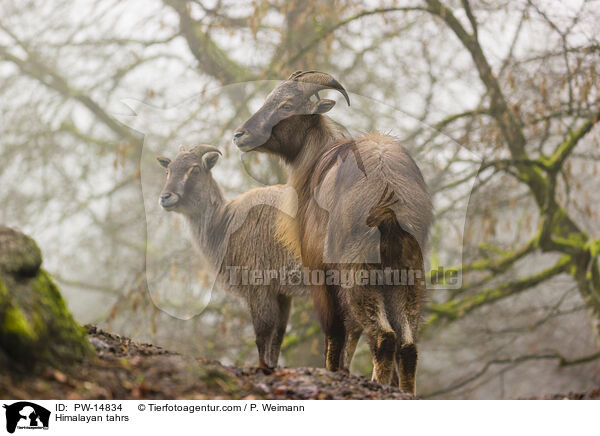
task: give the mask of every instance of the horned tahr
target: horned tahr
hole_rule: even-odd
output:
[[[332,89],[341,92],[349,104],[348,94],[339,82],[328,74],[314,71],[295,72],[271,92],[261,108],[234,133],[234,143],[243,151],[256,150],[280,156],[289,168],[289,184],[295,191],[291,198],[297,197],[298,212],[294,219],[280,219],[278,227],[282,240],[302,258],[302,262],[307,268],[331,271],[341,267],[362,271],[406,271],[405,280],[391,282],[379,279],[362,281],[347,289],[331,283],[312,287],[311,292],[326,336],[326,367],[337,371],[343,364],[344,343],[350,356],[359,336],[358,332],[348,332],[343,319],[353,318],[364,330],[370,346],[374,367],[373,378],[380,383],[391,383],[395,374],[399,375],[401,388],[414,393],[417,358],[416,341],[424,291],[423,248],[432,218],[432,204],[426,184],[418,167],[407,151],[394,137],[374,133],[352,138],[347,136],[341,128],[324,115],[335,105],[334,100],[320,98],[318,91]]]
[[[166,169],[167,178],[158,203],[166,210],[180,213],[188,225],[193,244],[216,269],[219,284],[241,296],[249,307],[255,333],[259,359],[259,366],[268,371],[277,365],[279,355],[290,312],[292,297],[303,293],[303,288],[298,285],[290,285],[291,280],[280,280],[281,267],[288,271],[299,271],[299,261],[275,239],[275,225],[277,214],[282,213],[278,208],[285,189],[282,185],[253,189],[230,201],[226,200],[221,189],[211,174],[211,170],[218,160],[220,153],[216,148],[200,144],[188,151],[181,149],[173,161],[165,157],[157,157],[158,162]],[[267,271],[269,280],[241,277],[244,271],[260,275]]]

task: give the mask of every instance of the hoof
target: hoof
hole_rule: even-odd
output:
[[[255,373],[260,374],[268,375],[272,375],[274,373],[275,369],[266,365],[261,365],[255,368]]]

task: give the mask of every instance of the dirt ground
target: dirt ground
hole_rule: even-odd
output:
[[[90,341],[97,351],[97,358],[86,360],[68,373],[54,369],[45,370],[42,374],[16,377],[0,373],[0,397],[14,399],[248,399],[414,399],[411,395],[389,386],[383,386],[361,377],[340,373],[332,373],[320,368],[278,368],[272,375],[266,375],[253,367],[238,368],[224,366],[218,362],[184,356],[150,344],[135,342],[127,338],[108,333],[94,326],[87,326]],[[543,399],[600,399],[600,390],[596,389],[583,393],[557,394]]]
[[[392,387],[379,385],[364,378],[341,373],[332,373],[320,368],[278,368],[272,375],[266,375],[254,367],[238,368],[224,366],[218,362],[184,356],[150,344],[134,342],[128,338],[109,333],[91,325],[87,327],[90,341],[97,351],[97,358],[86,360],[68,373],[53,369],[47,370],[39,375],[16,379],[6,374],[0,374],[0,397],[15,399],[235,399],[413,399],[411,395]]]

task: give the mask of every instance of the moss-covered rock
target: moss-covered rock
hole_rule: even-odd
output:
[[[34,240],[27,236],[8,227],[0,226],[0,270],[8,274],[23,276],[34,276],[39,270],[42,261],[41,252]]]
[[[58,288],[48,273],[41,268],[41,253],[36,243],[24,234],[6,227],[0,227],[0,366],[12,370],[30,371],[48,366],[64,367],[80,360],[92,351],[84,328],[76,323],[69,312]]]

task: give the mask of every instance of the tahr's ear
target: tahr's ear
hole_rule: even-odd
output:
[[[156,158],[158,162],[162,167],[167,168],[171,161],[169,158],[161,156],[159,156]]]
[[[207,152],[202,156],[202,160],[204,168],[208,170],[212,169],[216,163],[219,157],[219,153],[217,152]]]
[[[323,114],[327,112],[333,108],[335,106],[336,102],[335,100],[325,99],[320,99],[314,104],[312,112],[314,114]]]

